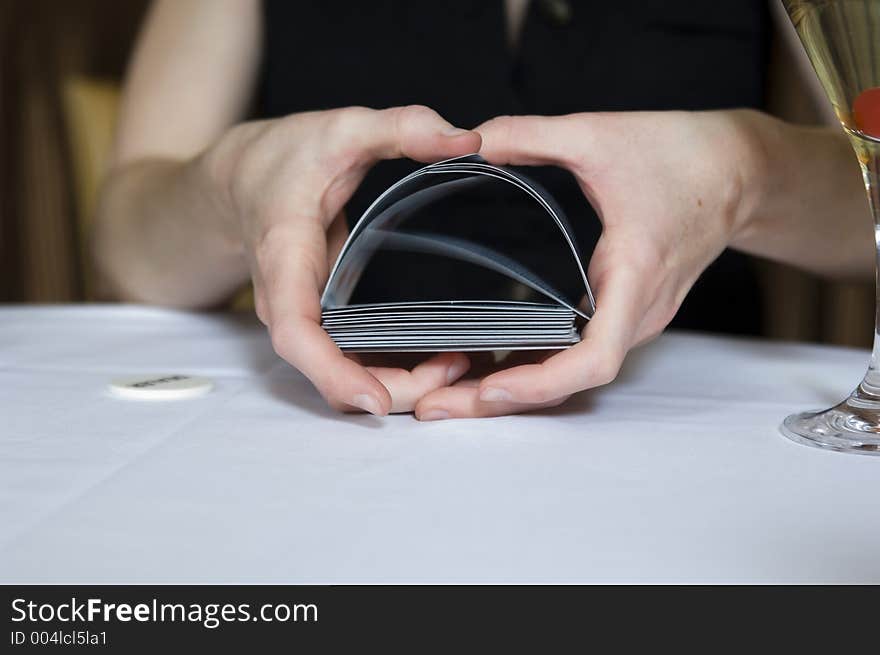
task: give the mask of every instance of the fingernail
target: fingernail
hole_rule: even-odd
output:
[[[449,366],[447,372],[446,381],[447,385],[452,383],[462,376],[469,367],[469,361],[458,361]]]
[[[381,405],[375,397],[369,394],[357,394],[351,399],[351,404],[365,411],[374,415],[382,414]]]
[[[489,387],[481,391],[479,397],[481,401],[495,402],[500,401],[507,401],[512,400],[512,394],[505,389]]]
[[[446,136],[459,136],[468,133],[470,131],[452,126],[448,126],[442,130],[442,134]]]
[[[431,409],[420,415],[418,418],[421,421],[428,421],[441,420],[450,418],[450,414],[446,410],[440,409]]]

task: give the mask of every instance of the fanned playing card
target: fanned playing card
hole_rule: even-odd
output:
[[[323,328],[342,350],[356,352],[383,351],[454,351],[556,349],[568,347],[580,341],[579,330],[595,311],[594,300],[570,225],[560,207],[542,187],[516,171],[488,164],[476,154],[428,165],[396,182],[374,201],[354,226],[333,267],[321,300]],[[583,286],[583,299],[577,302],[556,289],[538,272],[486,244],[437,231],[423,232],[403,230],[407,221],[442,199],[485,183],[512,188],[541,210],[540,214],[557,229]],[[446,257],[499,274],[543,297],[545,302],[499,299],[438,298],[430,301],[401,301],[355,304],[349,302],[368,263],[380,249]]]

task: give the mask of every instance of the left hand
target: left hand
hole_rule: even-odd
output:
[[[761,175],[760,141],[755,127],[774,119],[750,110],[699,112],[584,113],[557,117],[498,117],[477,128],[483,139],[481,154],[494,164],[562,166],[571,172],[598,214],[604,229],[591,260],[588,275],[596,297],[597,311],[584,329],[581,343],[552,355],[541,362],[510,367],[478,380],[466,380],[428,393],[417,402],[414,413],[421,420],[505,415],[559,405],[574,393],[614,381],[628,350],[659,335],[676,313],[685,296],[701,273],[745,227],[757,201],[752,176]]]

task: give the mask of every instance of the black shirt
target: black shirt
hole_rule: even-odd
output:
[[[264,0],[265,48],[258,109],[260,117],[274,117],[301,111],[358,105],[377,108],[416,103],[430,106],[456,126],[473,127],[493,116],[507,114],[563,114],[572,112],[763,107],[769,19],[764,0],[617,0],[613,2],[563,1],[569,11],[553,11],[559,1],[531,0],[515,51],[508,46],[503,0],[373,0],[366,2]],[[676,327],[756,334],[761,326],[760,301],[751,259],[728,251],[701,277],[673,323]],[[555,195],[577,228],[582,249],[588,256],[601,227],[570,175],[555,168],[528,171]],[[346,207],[350,221],[356,220],[376,195],[415,166],[410,162],[382,162],[373,169]],[[525,233],[506,235],[512,249],[528,250],[539,268],[540,244],[531,239],[526,226]],[[367,272],[361,286],[403,285],[407,282],[381,268]],[[454,271],[441,274],[450,285],[468,285],[470,278],[455,280]]]

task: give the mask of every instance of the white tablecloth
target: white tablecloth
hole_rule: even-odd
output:
[[[328,409],[302,376],[275,357],[262,328],[249,318],[187,314],[139,307],[86,307],[8,307],[0,309],[0,581],[5,582],[808,582],[880,582],[880,458],[826,452],[793,444],[777,433],[778,423],[789,411],[832,404],[859,380],[868,358],[862,351],[671,333],[633,354],[617,382],[543,415],[421,423],[406,415],[383,418],[339,415]],[[113,376],[141,373],[202,373],[217,382],[215,390],[203,398],[174,402],[139,402],[111,397],[105,387]]]

